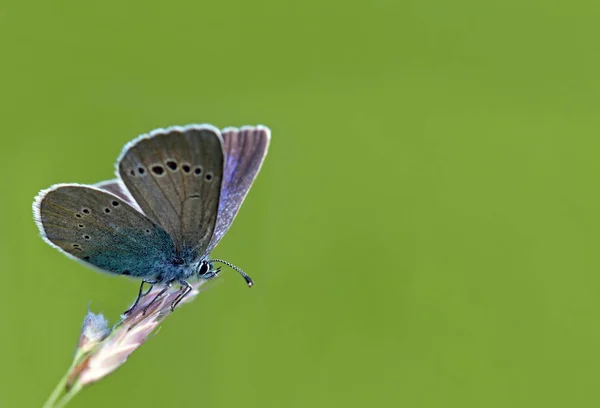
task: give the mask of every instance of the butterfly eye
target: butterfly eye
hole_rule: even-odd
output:
[[[199,275],[204,275],[208,272],[210,268],[209,269],[209,264],[206,262],[202,262],[202,263],[199,270]]]

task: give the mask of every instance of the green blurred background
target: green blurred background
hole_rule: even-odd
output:
[[[114,320],[128,305],[138,289],[135,282],[98,274],[64,257],[40,239],[31,217],[31,203],[38,190],[59,182],[92,183],[112,177],[114,162],[124,142],[157,127],[205,121],[221,127],[263,123],[274,132],[269,156],[237,220],[214,254],[241,265],[257,282],[249,291],[235,273],[225,273],[222,282],[166,321],[158,335],[134,354],[121,370],[78,395],[72,407],[342,407],[600,407],[599,368],[600,251],[599,137],[600,121],[600,7],[597,2],[520,1],[272,1],[6,1],[0,3],[0,76],[2,217],[1,252],[0,407],[39,407],[68,367],[88,303]]]

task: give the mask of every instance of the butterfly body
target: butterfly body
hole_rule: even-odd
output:
[[[216,271],[209,260],[210,252],[230,226],[262,164],[270,139],[270,130],[262,126],[237,129],[229,128],[220,131],[211,125],[192,125],[157,130],[141,136],[126,145],[117,162],[117,179],[99,183],[93,186],[74,184],[59,184],[39,193],[33,205],[34,216],[43,238],[51,245],[67,255],[101,271],[140,279],[157,284],[179,281],[183,284],[191,277],[213,277]]]

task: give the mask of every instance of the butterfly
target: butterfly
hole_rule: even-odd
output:
[[[230,227],[262,165],[270,142],[270,130],[263,126],[219,129],[210,125],[186,125],[154,130],[126,144],[116,163],[116,178],[93,185],[69,184],[58,184],[39,192],[33,204],[34,218],[43,239],[61,252],[95,269],[112,274],[128,276],[142,280],[134,307],[143,295],[144,284],[164,286],[158,297],[174,283],[181,284],[181,294],[171,306],[172,310],[192,288],[188,280],[193,278],[212,279],[221,269],[214,267],[214,262],[226,264],[239,272],[250,287],[254,283],[245,272],[229,262],[210,258],[210,253]]]

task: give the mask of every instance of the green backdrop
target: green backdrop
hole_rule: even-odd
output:
[[[477,407],[599,407],[599,403],[600,217],[600,138],[599,3],[522,0],[494,1],[245,1],[5,1],[0,2],[1,221],[0,407],[40,407],[69,364],[88,303],[114,320],[136,295],[137,282],[95,273],[61,255],[40,239],[31,217],[31,203],[38,190],[59,182],[91,183],[112,177],[114,161],[125,142],[154,128],[191,122],[210,123],[220,127],[262,123],[272,128],[273,140],[264,167],[233,227],[213,254],[243,266],[256,281],[250,291],[234,272],[224,273],[220,283],[165,321],[159,333],[114,374],[76,396],[73,407]]]

